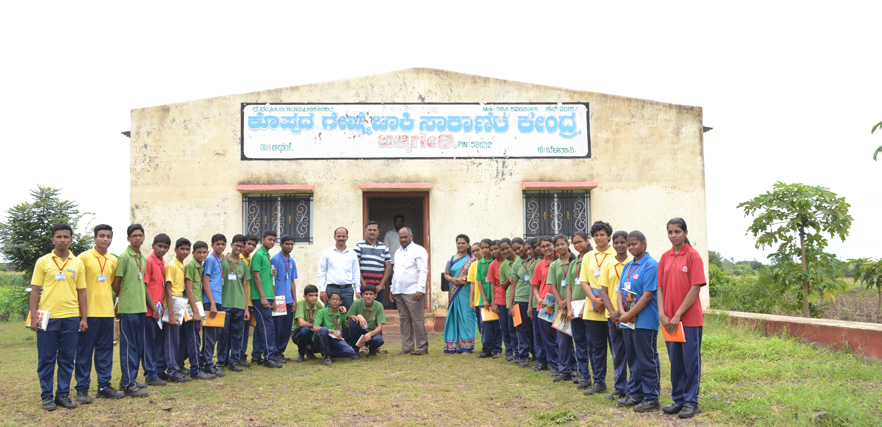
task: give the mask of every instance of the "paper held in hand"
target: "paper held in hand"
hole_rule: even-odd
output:
[[[481,311],[482,322],[494,321],[498,321],[499,319],[498,313],[493,312],[491,308],[487,307],[486,308],[482,308]]]
[[[358,340],[356,344],[357,348],[362,348],[372,339],[367,334],[363,334]]]
[[[173,308],[177,320],[177,324],[180,325],[184,322],[192,320],[192,309],[189,304],[189,299],[182,297],[172,296]],[[169,323],[169,316],[170,310],[165,310],[161,318],[162,322]]]
[[[209,316],[210,313],[206,313],[203,317],[203,326],[208,327],[224,327],[226,313],[222,311],[218,311],[213,319]]]
[[[555,320],[552,324],[552,328],[553,328],[572,337],[571,321],[568,318],[567,314],[563,311],[559,311],[556,316]]]
[[[38,310],[37,313],[39,321],[38,322],[38,329],[45,331],[47,327],[50,316],[50,312],[43,310]],[[27,317],[25,324],[26,329],[31,327],[31,316],[29,311]]]
[[[284,296],[276,296],[273,303],[273,307],[272,316],[283,316],[287,314],[286,305],[286,301]]]
[[[539,318],[550,323],[554,323],[554,306],[555,302],[554,297],[551,293],[547,293],[543,301],[547,307],[538,309],[538,314]]]
[[[571,305],[574,313],[576,317],[581,318],[582,318],[583,314],[583,310],[585,306],[586,302],[586,298],[582,300],[575,300],[571,302]]]

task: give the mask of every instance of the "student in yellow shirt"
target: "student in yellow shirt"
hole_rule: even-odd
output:
[[[41,388],[42,408],[48,411],[55,410],[58,404],[70,410],[78,406],[69,398],[70,382],[74,367],[76,351],[80,332],[85,332],[88,328],[85,270],[83,263],[69,252],[73,231],[69,224],[59,224],[53,227],[51,240],[55,250],[37,260],[32,276],[29,309],[31,322],[30,329],[36,332],[38,357],[37,371]],[[58,367],[58,386],[53,400],[53,379],[56,363]],[[45,329],[40,328],[40,312],[49,318]]]
[[[583,258],[581,273],[581,285],[587,298],[583,314],[585,330],[589,338],[588,346],[591,369],[594,379],[594,384],[583,392],[586,396],[607,391],[605,382],[607,370],[607,347],[608,327],[606,307],[601,298],[601,279],[604,266],[613,262],[615,255],[614,249],[609,245],[612,229],[609,223],[602,221],[596,221],[591,227],[590,232],[596,247]]]
[[[476,243],[471,246],[472,253],[476,260],[469,265],[467,280],[470,284],[470,307],[476,311],[477,330],[481,333],[480,308],[480,292],[476,289],[478,285],[477,272],[478,261],[483,259],[483,256],[480,243]]]
[[[608,324],[608,338],[610,349],[612,353],[614,372],[614,391],[606,398],[610,400],[617,400],[626,396],[627,391],[633,388],[633,378],[629,380],[628,375],[627,357],[622,332],[617,325],[620,314],[618,310],[619,292],[617,291],[624,266],[633,259],[629,254],[627,242],[628,235],[626,231],[619,230],[614,233],[612,239],[612,245],[616,254],[613,262],[605,264],[601,276],[601,293],[604,304],[607,308]]]
[[[114,344],[114,297],[111,284],[118,262],[116,257],[108,251],[113,235],[112,227],[106,224],[100,224],[94,228],[94,237],[95,247],[79,255],[78,259],[83,263],[85,270],[87,312],[90,327],[79,335],[76,351],[76,367],[75,372],[77,397],[76,402],[86,404],[93,402],[89,393],[93,358],[98,379],[98,388],[97,397],[115,399],[123,397],[124,393],[113,388],[110,384],[113,362]]]
[[[175,243],[174,251],[175,257],[173,261],[167,264],[165,269],[164,302],[166,317],[163,328],[166,329],[164,339],[168,380],[172,382],[187,382],[191,380],[188,376],[184,375],[181,370],[187,348],[181,345],[182,330],[185,326],[192,327],[192,315],[188,316],[186,312],[190,302],[185,295],[186,286],[185,275],[186,274],[184,261],[189,255],[191,251],[191,245],[189,240],[185,238],[179,238]],[[199,354],[190,354],[191,360]],[[183,312],[177,311],[178,307],[183,307]]]

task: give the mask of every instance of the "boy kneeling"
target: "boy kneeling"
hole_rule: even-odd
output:
[[[382,335],[383,327],[386,322],[383,306],[379,303],[374,303],[377,293],[375,285],[369,284],[362,289],[362,299],[355,300],[347,313],[348,319],[348,342],[354,351],[358,351],[358,342],[361,340],[364,346],[368,347],[368,356],[376,356],[378,350],[384,343]]]
[[[296,305],[294,316],[297,326],[292,336],[292,342],[298,346],[298,356],[295,362],[303,362],[305,357],[315,360],[313,344],[313,338],[314,334],[313,330],[316,313],[325,306],[319,301],[319,292],[316,286],[312,285],[307,285],[304,290],[304,298],[298,301]]]
[[[313,343],[322,354],[322,364],[326,366],[332,365],[332,357],[349,357],[353,359],[359,359],[358,354],[353,351],[352,347],[345,342],[343,338],[343,327],[345,327],[345,314],[341,308],[342,298],[338,292],[333,292],[328,294],[329,307],[321,309],[317,312],[314,324],[312,329],[314,333],[313,339]]]

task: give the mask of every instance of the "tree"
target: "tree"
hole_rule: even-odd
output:
[[[722,267],[722,262],[723,258],[721,254],[719,252],[713,251],[708,251],[709,260],[709,264],[713,265],[717,265],[718,267]]]
[[[0,223],[0,250],[17,270],[25,272],[25,276],[29,277],[36,262],[40,257],[52,251],[54,247],[50,240],[53,227],[59,223],[68,223],[75,231],[70,249],[71,253],[78,254],[91,248],[91,237],[76,232],[79,221],[87,214],[80,212],[75,202],[59,199],[60,189],[39,186],[36,190],[31,191],[33,202],[26,202],[14,206],[7,211],[6,223]]]
[[[859,259],[853,259],[849,260],[850,264],[854,267],[854,276],[855,280],[865,285],[867,289],[876,288],[878,293],[877,309],[876,322],[882,320],[882,259],[874,261],[870,258],[861,258]]]
[[[882,145],[880,145],[875,151],[873,155],[874,162],[876,159],[877,161],[877,157],[881,152],[882,154]],[[874,132],[878,129],[882,129],[882,122],[879,122],[872,128],[871,133],[876,133]]]
[[[820,295],[829,296],[845,286],[838,278],[842,263],[832,255],[824,252],[827,245],[825,234],[845,240],[853,219],[848,213],[849,204],[827,188],[796,183],[788,184],[777,182],[771,190],[737,206],[744,210],[745,216],[756,216],[748,230],[757,238],[756,245],[757,249],[777,246],[777,250],[768,257],[773,261],[772,272],[781,291],[795,289],[802,302],[802,315],[808,317],[810,313],[810,301],[817,301]]]

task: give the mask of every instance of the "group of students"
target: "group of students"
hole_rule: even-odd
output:
[[[703,262],[699,254],[689,243],[687,225],[682,218],[673,218],[667,224],[667,233],[672,246],[657,262],[648,252],[645,235],[639,231],[614,231],[608,222],[596,221],[589,230],[596,246],[592,248],[587,234],[580,231],[572,235],[573,254],[567,236],[485,240],[470,246],[469,236],[457,235],[457,252],[445,267],[444,278],[451,284],[448,312],[444,335],[446,353],[466,354],[475,351],[476,329],[480,331],[482,348],[479,358],[499,358],[505,351],[505,360],[527,368],[534,359],[533,371],[549,370],[554,382],[573,381],[587,396],[607,392],[607,345],[612,353],[614,376],[613,393],[606,397],[622,407],[631,407],[639,413],[659,409],[660,371],[657,343],[659,328],[674,338],[666,343],[670,362],[673,402],[661,408],[666,413],[688,419],[699,412],[698,401],[701,370],[701,348],[703,317],[699,296],[700,288],[706,285]]]
[[[319,289],[313,285],[304,286],[302,298],[297,299],[297,267],[290,255],[295,242],[289,235],[279,238],[281,250],[271,257],[268,252],[276,245],[276,232],[266,231],[261,238],[238,234],[232,237],[229,254],[225,254],[227,238],[216,233],[209,243],[179,238],[174,244],[174,259],[167,264],[163,258],[171,248],[171,239],[164,232],[155,236],[149,256],[143,255],[144,229],[140,224],[129,225],[125,233],[130,246],[118,257],[108,252],[114,234],[110,225],[102,224],[94,228],[95,247],[75,257],[69,250],[73,234],[69,224],[57,224],[52,230],[53,251],[35,262],[29,305],[29,328],[37,332],[38,368],[43,409],[52,411],[58,406],[73,409],[80,403],[92,403],[89,393],[93,360],[98,379],[97,398],[145,397],[149,386],[163,386],[170,382],[187,382],[193,379],[208,380],[225,375],[225,369],[237,372],[256,364],[275,369],[292,360],[284,356],[290,339],[298,346],[297,363],[321,355],[323,365],[332,365],[332,357],[359,358],[359,349],[373,357],[383,344],[382,329],[386,318],[374,284],[361,288],[361,298],[344,308],[340,293],[329,292],[327,308],[319,299]],[[119,319],[120,391],[111,386],[115,318]],[[251,319],[254,326],[251,362],[246,357]],[[70,381],[75,369],[77,395],[74,402],[70,397]],[[143,368],[145,383],[136,381],[139,368]],[[53,396],[53,378],[57,365],[57,387]],[[189,370],[183,366],[189,359]]]

